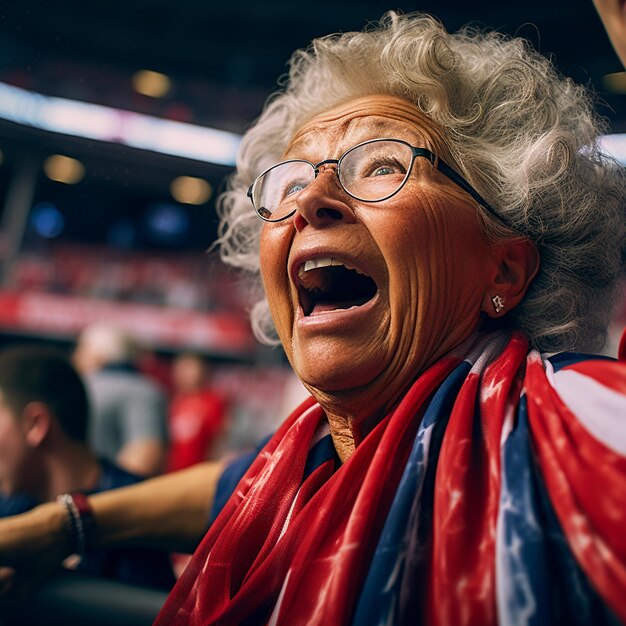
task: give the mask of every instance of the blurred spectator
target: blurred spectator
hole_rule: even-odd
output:
[[[99,322],[86,328],[80,336],[74,356],[75,364],[86,380],[92,405],[89,433],[90,444],[96,453],[115,462],[128,471],[144,476],[154,475],[163,470],[167,446],[166,399],[162,390],[151,380],[137,369],[135,364],[136,348],[130,338],[118,328]]]
[[[170,359],[159,355],[153,348],[142,345],[135,360],[135,365],[140,372],[152,380],[165,392],[167,397],[171,397],[173,390]]]
[[[605,27],[610,40],[617,54],[624,65],[626,66],[626,12],[623,1],[617,0],[593,0],[595,6]]]
[[[223,397],[209,386],[209,368],[207,362],[199,355],[187,353],[175,358],[172,365],[172,380],[174,387],[174,395],[169,412],[169,426],[170,448],[167,469],[173,471],[187,467],[215,456],[216,443],[224,429],[226,414],[226,403]]]
[[[79,492],[90,494],[136,483],[141,479],[94,455],[86,443],[88,403],[85,387],[77,373],[62,355],[44,348],[16,347],[0,351],[0,490],[0,517],[24,512],[44,501],[51,501],[62,493]],[[167,554],[154,549],[119,549],[112,550],[88,550],[76,568],[91,574],[106,576],[127,583],[169,590],[174,580]]]

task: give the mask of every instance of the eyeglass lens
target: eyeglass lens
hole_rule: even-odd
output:
[[[357,199],[365,201],[380,201],[394,194],[404,183],[410,169],[413,156],[411,146],[398,141],[374,140],[357,146],[351,149],[342,156],[338,163],[339,180],[345,191]],[[295,201],[298,193],[315,180],[315,168],[310,162],[294,160],[282,163],[271,168],[258,178],[253,187],[252,194],[253,203],[260,216],[267,220],[276,221],[284,218],[295,210]]]

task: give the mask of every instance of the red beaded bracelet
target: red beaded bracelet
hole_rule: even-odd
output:
[[[67,526],[69,533],[72,546],[72,553],[82,556],[84,555],[88,538],[94,525],[93,511],[87,497],[81,493],[67,493],[58,496],[57,501],[65,506],[67,517]]]

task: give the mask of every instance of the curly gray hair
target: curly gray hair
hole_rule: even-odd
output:
[[[221,254],[224,261],[258,275],[260,221],[252,209],[245,191],[259,173],[280,159],[295,132],[307,119],[344,101],[364,95],[389,93],[409,100],[444,129],[455,167],[518,233],[505,229],[483,211],[482,216],[488,234],[500,240],[525,235],[537,244],[542,266],[521,304],[508,316],[528,335],[533,346],[542,351],[594,349],[603,345],[616,287],[624,263],[626,175],[621,167],[597,148],[597,139],[605,124],[594,112],[594,97],[588,90],[560,76],[548,60],[534,51],[525,40],[468,28],[450,35],[436,19],[424,14],[399,15],[391,12],[365,31],[333,35],[314,40],[308,49],[294,52],[284,88],[272,96],[254,126],[246,133],[239,152],[237,170],[219,201]],[[262,300],[252,310],[253,326],[258,337],[270,341],[273,328],[266,303]]]

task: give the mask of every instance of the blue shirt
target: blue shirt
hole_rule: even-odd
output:
[[[125,547],[110,549],[87,550],[77,567],[78,571],[97,576],[103,576],[123,583],[169,591],[175,582],[168,554],[163,551],[146,548]],[[102,470],[98,484],[88,495],[135,484],[143,479],[128,472],[102,458],[100,462]],[[0,518],[25,512],[41,503],[36,500],[24,495],[6,496],[0,494]]]

